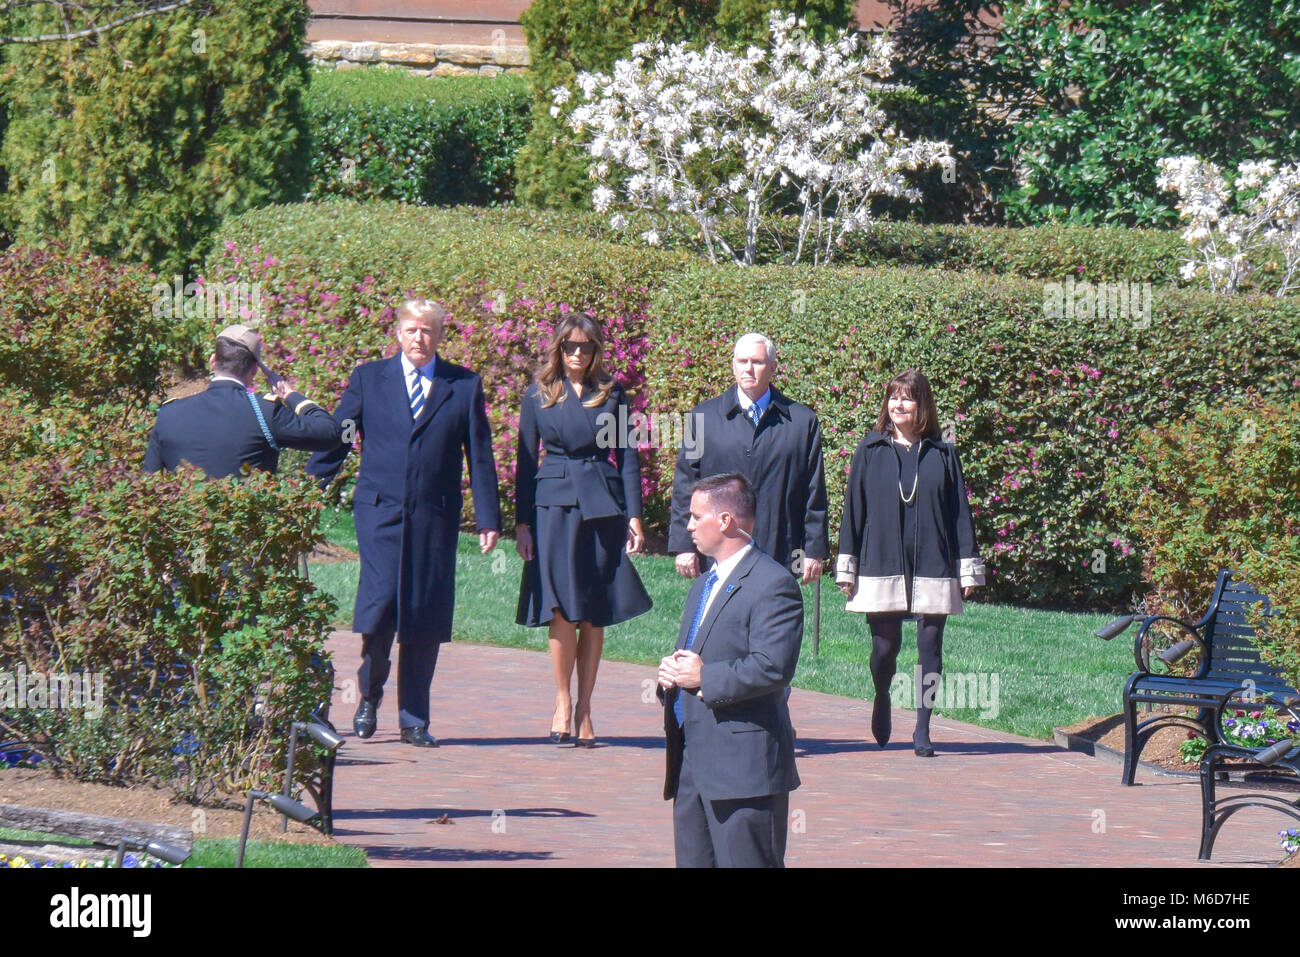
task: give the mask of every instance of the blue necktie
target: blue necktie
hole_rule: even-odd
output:
[[[410,395],[410,401],[413,421],[417,419],[425,401],[425,396],[423,386],[423,378],[419,368],[413,370],[414,380]]]
[[[709,570],[705,577],[703,587],[687,636],[684,648],[690,650],[701,625],[711,593],[718,580],[715,568]],[[678,694],[674,701],[674,712],[679,726],[684,725],[684,717],[682,707],[682,689],[678,689]]]
[[[750,420],[755,429],[757,428],[762,414],[760,409],[756,403],[750,406],[747,413]]]

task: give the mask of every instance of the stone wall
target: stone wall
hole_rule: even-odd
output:
[[[370,41],[317,40],[308,44],[307,51],[315,63],[338,68],[349,68],[364,65],[385,64],[404,67],[417,74],[426,76],[493,75],[503,72],[518,73],[525,71],[530,60],[527,47],[503,43],[481,44],[455,43],[410,43]]]

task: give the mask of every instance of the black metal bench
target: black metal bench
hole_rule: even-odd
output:
[[[1135,642],[1135,659],[1138,670],[1130,676],[1124,688],[1125,752],[1122,782],[1132,786],[1142,750],[1156,732],[1170,726],[1182,726],[1216,744],[1224,743],[1218,722],[1224,702],[1237,691],[1249,697],[1273,696],[1283,700],[1296,697],[1298,693],[1287,685],[1280,670],[1263,662],[1254,643],[1255,626],[1251,624],[1251,612],[1257,609],[1267,615],[1272,614],[1269,599],[1241,580],[1233,570],[1221,570],[1204,617],[1192,624],[1167,616],[1150,616],[1141,623]],[[1197,709],[1196,716],[1162,711],[1139,723],[1138,704],[1152,704],[1166,708]],[[1132,616],[1120,619],[1098,634],[1108,638],[1123,631],[1132,620]]]
[[[1215,842],[1223,826],[1232,815],[1247,807],[1260,807],[1274,810],[1300,822],[1300,741],[1284,736],[1274,744],[1254,748],[1233,743],[1216,743],[1209,746],[1201,761],[1200,772],[1202,795],[1202,824],[1199,857],[1201,861],[1210,861]],[[1273,706],[1292,719],[1291,726],[1300,723],[1300,714],[1290,701],[1273,698],[1256,699],[1249,707]],[[1233,771],[1243,774],[1243,784],[1272,789],[1271,791],[1233,789],[1221,794],[1218,787],[1220,781],[1227,780]],[[1218,710],[1214,724],[1221,727],[1223,711],[1240,706],[1230,696]]]

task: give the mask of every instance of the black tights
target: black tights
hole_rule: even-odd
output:
[[[890,687],[895,674],[902,634],[902,616],[897,614],[867,616],[873,640],[870,667],[875,689],[875,708],[890,708]],[[923,615],[918,623],[917,634],[919,664],[922,670],[923,688],[936,681],[942,670],[942,638],[947,615]],[[916,688],[914,697],[917,716],[913,741],[916,746],[930,746],[929,731],[931,708],[923,706],[922,688]]]

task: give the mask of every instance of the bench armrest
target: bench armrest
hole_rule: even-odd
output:
[[[1150,616],[1143,621],[1136,635],[1134,650],[1135,660],[1138,670],[1144,673],[1151,674],[1150,663],[1150,649],[1147,645],[1146,638],[1149,630],[1155,623],[1163,621],[1172,623],[1182,629],[1187,634],[1187,638],[1195,643],[1202,656],[1202,661],[1206,660],[1206,647],[1201,634],[1196,627],[1182,620],[1166,616]]]

